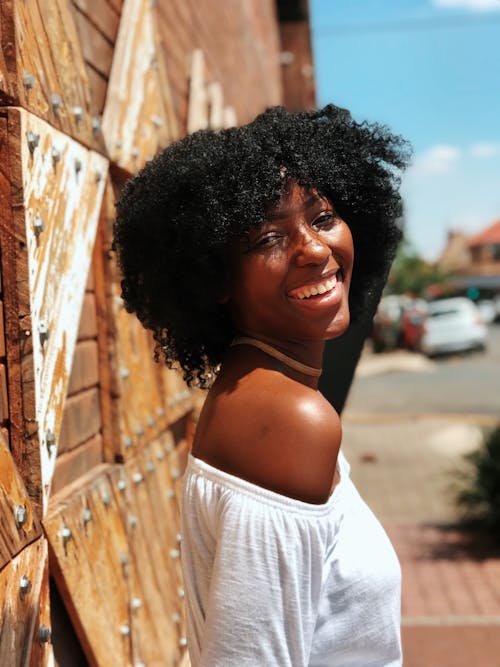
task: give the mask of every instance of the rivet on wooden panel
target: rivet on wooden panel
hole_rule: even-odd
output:
[[[38,633],[38,637],[39,641],[41,644],[48,643],[51,641],[51,629],[47,626],[42,624],[39,628]]]
[[[186,637],[181,637],[179,640],[179,644],[182,648],[183,647],[187,646],[187,641]]]
[[[175,498],[175,493],[174,489],[170,488],[167,491],[167,496],[170,500],[171,499]]]
[[[96,171],[95,174],[95,183],[98,184],[102,179],[102,174],[100,171]]]
[[[129,525],[131,528],[135,528],[137,526],[138,520],[136,516],[134,515],[129,515],[129,520],[128,518],[129,524]]]
[[[181,475],[180,471],[178,469],[174,468],[171,472],[171,479],[175,481],[179,479]]]
[[[36,236],[37,240],[42,232],[45,230],[45,225],[43,220],[38,212],[35,215],[33,224],[35,236]]]
[[[127,625],[125,624],[120,626],[120,634],[124,637],[129,636],[130,634],[130,627]]]
[[[179,558],[180,554],[179,550],[175,549],[171,549],[170,552],[170,557],[175,560]]]
[[[64,545],[66,545],[72,538],[72,532],[70,528],[64,525],[59,534],[62,540]]]
[[[102,494],[101,499],[103,503],[105,506],[109,506],[111,504],[111,500],[112,500],[110,495],[107,491]]]
[[[94,135],[95,136],[96,136],[101,132],[102,122],[100,118],[96,117],[92,117],[91,126],[92,124],[92,131]]]
[[[177,589],[177,593],[180,598],[184,598],[185,594],[184,589],[182,587],[178,587]]]
[[[155,468],[154,464],[150,461],[149,460],[146,464],[146,469],[148,473],[150,473],[154,472]]]
[[[132,610],[136,611],[142,607],[142,601],[140,598],[134,597],[133,599],[132,597],[131,604]]]
[[[174,448],[173,443],[169,441],[165,445],[165,449],[166,453],[170,453],[172,452]]]
[[[118,490],[123,491],[126,489],[127,485],[125,480],[124,479],[120,479],[119,481],[118,479],[117,486]]]
[[[23,84],[25,89],[28,94],[34,88],[35,82],[33,75],[27,71],[25,71],[23,75]]]
[[[129,368],[123,367],[120,369],[120,376],[124,379],[125,379],[129,378],[130,374]]]
[[[136,429],[136,433],[139,438],[143,436],[144,434],[144,430],[142,426],[140,425],[138,425]]]
[[[133,474],[132,479],[135,484],[138,484],[142,482],[143,481],[143,477],[141,473],[139,472],[137,472]]]
[[[176,612],[172,616],[172,620],[174,624],[179,625],[181,622],[181,618],[180,614]]]
[[[151,414],[147,419],[147,424],[149,427],[153,427],[155,424],[155,420],[153,416]]]
[[[73,115],[76,123],[77,125],[82,121],[84,116],[84,112],[81,106],[74,106],[72,110]]]
[[[53,145],[51,150],[51,154],[52,160],[54,167],[58,164],[61,159],[61,153],[60,149],[56,146]]]
[[[82,518],[84,525],[85,525],[91,521],[93,517],[92,514],[91,510],[88,508],[84,508],[82,512]]]
[[[37,147],[38,147],[40,139],[40,135],[35,133],[31,130],[27,132],[27,136],[28,146],[31,153],[32,155]]]
[[[75,172],[77,176],[81,171],[82,169],[82,164],[81,160],[77,158],[74,162]]]
[[[52,452],[56,445],[55,436],[54,432],[50,429],[48,429],[45,436],[45,442],[48,454],[51,456]],[[48,337],[48,330],[47,332],[47,339]],[[43,346],[43,341],[42,344]]]
[[[21,530],[28,520],[28,513],[25,505],[17,505],[14,510],[14,515],[17,528]]]
[[[164,460],[164,453],[162,451],[158,451],[156,454],[158,461],[160,461]]]
[[[51,97],[51,103],[52,109],[55,115],[58,115],[62,105],[62,101],[61,97],[57,94],[52,92]]]
[[[123,444],[126,449],[128,449],[132,447],[133,443],[132,439],[129,437],[125,437],[123,440]]]
[[[41,320],[39,324],[39,335],[40,343],[43,349],[44,344],[48,339],[49,335],[49,331],[48,326],[45,321]]]
[[[159,116],[155,115],[154,114],[151,118],[151,120],[154,126],[158,128],[160,128],[161,127],[163,122],[161,118]]]
[[[181,533],[177,533],[175,538],[177,543],[181,543],[182,539],[182,537]]]
[[[131,152],[132,157],[136,160],[139,156],[139,151],[137,147],[132,147]]]
[[[165,412],[164,408],[160,407],[157,408],[157,413],[158,417],[162,417],[165,416]]]
[[[19,586],[19,590],[20,596],[23,599],[28,595],[32,588],[32,584],[30,580],[27,576],[23,575],[20,580]]]

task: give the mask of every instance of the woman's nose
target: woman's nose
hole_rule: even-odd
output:
[[[297,237],[295,252],[295,260],[298,266],[310,264],[320,264],[326,260],[330,254],[331,250],[327,243],[320,237],[311,230],[305,230]]]

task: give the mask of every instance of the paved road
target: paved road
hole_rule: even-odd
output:
[[[477,352],[435,359],[430,361],[418,355],[402,352],[397,352],[374,355],[369,352],[364,353],[348,399],[347,410],[348,414],[464,414],[500,416],[500,324],[490,325],[488,349],[485,353]]]

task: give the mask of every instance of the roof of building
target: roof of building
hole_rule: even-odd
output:
[[[479,246],[493,244],[500,244],[500,219],[481,232],[470,238],[468,242],[469,247]]]

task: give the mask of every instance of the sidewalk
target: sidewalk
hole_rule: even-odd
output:
[[[500,549],[479,543],[453,526],[458,518],[453,499],[456,486],[456,471],[463,467],[463,454],[477,447],[481,434],[480,428],[472,420],[458,416],[438,417],[381,416],[350,414],[348,408],[343,416],[344,429],[343,450],[352,467],[352,476],[360,492],[384,525],[392,540],[401,562],[403,573],[403,642],[405,667],[500,667]],[[405,365],[404,355],[387,359],[388,364]],[[409,362],[414,372],[422,361],[413,357]]]

